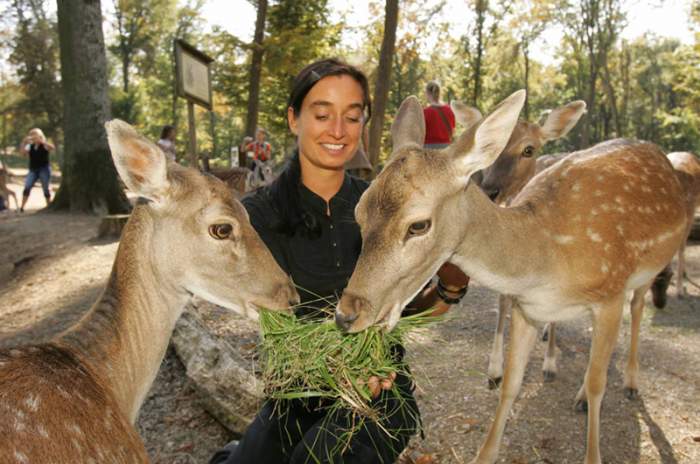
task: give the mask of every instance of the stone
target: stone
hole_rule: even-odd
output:
[[[185,367],[187,376],[194,384],[200,396],[202,406],[225,427],[233,432],[241,434],[250,423],[258,410],[263,396],[263,384],[256,376],[253,362],[242,355],[238,348],[229,343],[226,339],[212,333],[212,328],[207,325],[195,307],[189,306],[177,323],[171,341],[179,358]]]

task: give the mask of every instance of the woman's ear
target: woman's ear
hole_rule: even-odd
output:
[[[297,120],[295,113],[294,115],[294,110],[291,106],[290,108],[289,106],[287,115],[288,123],[290,129],[294,135],[298,135]]]

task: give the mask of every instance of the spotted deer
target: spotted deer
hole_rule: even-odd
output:
[[[136,206],[124,230],[107,286],[95,304],[74,326],[42,345],[17,347],[0,351],[0,460],[4,463],[146,463],[148,459],[143,443],[134,427],[140,407],[156,375],[175,324],[188,300],[194,295],[254,318],[259,307],[284,309],[297,302],[298,296],[289,278],[281,269],[249,223],[246,212],[221,181],[168,161],[160,149],[123,122],[115,120],[106,124],[109,143],[117,170],[127,186],[147,200]]]
[[[489,197],[499,205],[508,205],[527,183],[535,175],[564,157],[566,153],[554,155],[536,156],[542,147],[548,142],[564,137],[576,124],[586,111],[586,103],[580,99],[550,111],[542,125],[519,119],[505,147],[493,164],[479,173],[478,183]],[[506,295],[499,295],[498,318],[487,371],[489,389],[496,389],[500,383],[503,375],[505,318],[511,305],[510,297]],[[544,381],[552,381],[556,374],[556,346],[554,324],[546,324],[544,338],[547,344],[543,366]],[[451,106],[459,122],[467,129],[482,118],[481,112],[458,101],[452,101]]]
[[[686,213],[688,217],[688,227],[685,237],[678,251],[678,266],[676,279],[676,289],[679,299],[688,296],[683,281],[685,273],[685,250],[687,239],[692,227],[696,209],[700,202],[700,161],[697,156],[689,152],[672,152],[667,155],[685,192]],[[657,277],[652,286],[654,304],[661,309],[666,305],[666,290],[673,274],[670,263]]]
[[[526,365],[537,335],[534,322],[556,322],[590,314],[593,328],[590,358],[583,385],[576,396],[576,404],[587,404],[588,424],[585,463],[601,464],[599,445],[600,407],[607,380],[607,368],[617,339],[626,293],[633,292],[632,325],[638,327],[645,293],[655,275],[666,265],[683,240],[687,225],[682,189],[667,158],[655,144],[618,139],[573,153],[532,179],[507,208],[496,206],[469,177],[492,164],[506,146],[524,102],[525,91],[518,91],[506,99],[488,116],[443,150],[423,150],[424,125],[420,102],[413,96],[404,101],[392,126],[393,152],[387,166],[362,196],[355,211],[363,239],[361,255],[336,310],[336,323],[344,330],[355,333],[375,324],[391,330],[398,321],[403,307],[417,294],[442,263],[449,261],[486,286],[512,297],[512,322],[509,348],[498,407],[486,439],[472,463],[495,463],[507,417],[521,386]],[[638,362],[632,356],[625,370],[625,389],[637,392]]]
[[[270,184],[275,179],[272,169],[268,164],[261,164],[256,171],[245,167],[235,167],[227,169],[215,169],[208,172],[220,179],[239,196],[256,189]]]

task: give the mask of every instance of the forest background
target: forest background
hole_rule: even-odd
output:
[[[425,82],[436,78],[443,86],[443,100],[459,99],[486,112],[507,95],[520,88],[528,89],[528,98],[522,116],[536,122],[545,111],[576,99],[585,99],[589,112],[566,139],[547,145],[547,152],[568,151],[621,135],[654,141],[668,151],[700,151],[700,0],[690,0],[677,12],[678,28],[690,30],[688,42],[649,33],[631,40],[621,38],[628,22],[630,3],[617,0],[464,0],[461,10],[445,11],[455,2],[428,0],[368,1],[368,17],[364,25],[346,27],[348,11],[335,11],[330,0],[262,0],[238,3],[256,9],[257,19],[252,40],[243,40],[219,26],[209,26],[203,12],[207,6],[204,0],[115,0],[102,2],[111,114],[134,124],[149,137],[156,140],[163,124],[178,126],[178,146],[185,159],[187,121],[185,101],[175,95],[173,40],[180,37],[215,59],[212,68],[214,111],[197,110],[198,148],[223,164],[234,147],[259,124],[267,129],[278,163],[288,154],[294,142],[286,127],[286,100],[292,78],[303,65],[323,56],[338,56],[361,67],[369,76],[374,92],[386,86],[385,102],[379,101],[370,146],[374,164],[381,164],[389,151],[388,127],[402,100],[412,93],[422,99]],[[60,163],[64,116],[56,5],[44,0],[0,0],[0,147],[12,166],[14,151],[30,127],[39,127],[58,145]],[[549,63],[539,59],[542,35],[557,28],[561,39],[551,46]],[[461,31],[442,18],[461,14],[467,18]],[[678,9],[679,1],[656,1]]]

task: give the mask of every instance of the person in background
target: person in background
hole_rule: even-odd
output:
[[[252,169],[257,176],[262,180],[265,180],[263,174],[262,168],[267,164],[271,157],[271,147],[270,143],[265,141],[266,135],[266,130],[260,127],[256,129],[255,141],[249,143],[246,147],[246,152],[253,152]]]
[[[243,140],[239,146],[239,167],[245,167],[249,168],[252,166],[252,162],[253,152],[251,151],[249,152],[247,148],[254,141],[253,137],[249,136],[244,136]]]
[[[440,87],[438,83],[434,81],[429,81],[425,89],[428,106],[423,109],[426,128],[425,139],[424,144],[425,148],[437,149],[446,147],[451,143],[453,133],[455,126],[455,116],[450,107],[440,101]]]
[[[354,218],[354,208],[369,183],[348,175],[344,166],[357,152],[363,129],[371,113],[369,88],[366,76],[357,68],[335,59],[324,59],[308,65],[295,77],[288,103],[287,124],[297,140],[297,147],[280,176],[269,186],[260,189],[242,199],[253,226],[282,269],[289,274],[298,287],[302,305],[294,311],[298,315],[316,319],[328,316],[324,309],[335,305],[354,269],[362,245],[359,227]],[[299,464],[307,462],[357,464],[394,463],[418,427],[418,411],[413,392],[414,387],[406,376],[399,375],[391,379],[368,379],[383,388],[378,388],[372,404],[387,415],[381,424],[367,421],[341,455],[331,459],[326,452],[338,444],[340,431],[353,420],[352,412],[343,410],[331,416],[324,404],[316,399],[283,401],[282,405],[267,399],[239,443],[230,443],[214,455],[209,464]],[[467,278],[456,267],[443,267],[439,273],[444,296],[453,302],[466,292]],[[444,312],[450,304],[439,305],[440,292],[430,287],[414,307],[426,309],[435,306]],[[411,412],[405,415],[393,413],[401,402]],[[394,354],[399,360],[403,355],[403,347],[396,345]]]
[[[20,146],[20,153],[29,158],[29,171],[25,181],[22,202],[19,212],[23,212],[29,197],[30,192],[37,180],[40,180],[47,207],[50,202],[50,191],[49,186],[51,174],[49,159],[49,153],[55,149],[54,145],[48,142],[43,132],[38,128],[33,128],[28,133],[23,140]]]
[[[167,158],[171,161],[176,161],[176,150],[175,146],[176,136],[176,130],[174,126],[170,125],[164,125],[161,131],[160,139],[158,140],[157,144],[165,154]]]

